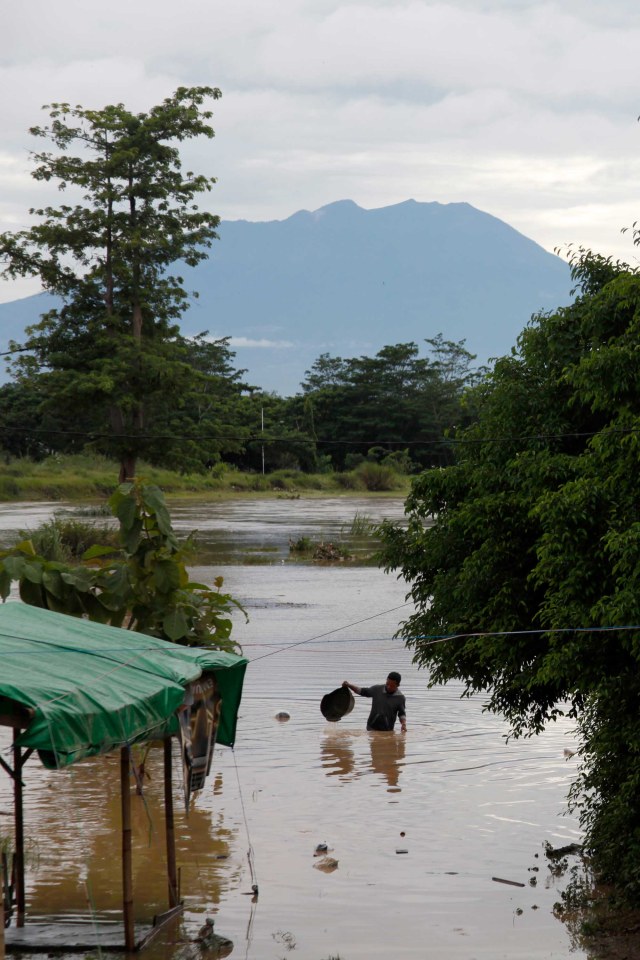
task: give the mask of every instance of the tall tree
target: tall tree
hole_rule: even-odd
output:
[[[581,293],[573,305],[536,319],[519,337],[518,352],[497,362],[491,375],[475,390],[479,421],[460,434],[456,462],[442,470],[427,471],[416,480],[407,504],[408,526],[386,525],[384,559],[387,568],[401,571],[409,585],[417,610],[402,631],[433,683],[462,679],[468,692],[485,692],[489,709],[505,714],[515,733],[535,733],[562,713],[576,718],[581,736],[582,770],[573,792],[598,868],[632,898],[640,901],[640,526],[637,479],[640,472],[640,272],[582,250],[572,264]]]
[[[183,171],[177,144],[196,137],[214,137],[210,112],[202,105],[221,96],[216,87],[183,87],[146,113],[131,113],[121,103],[94,110],[58,102],[47,107],[51,123],[30,129],[34,136],[50,141],[58,151],[33,153],[35,180],[56,182],[60,190],[72,192],[73,202],[31,210],[40,221],[28,230],[0,235],[0,255],[5,262],[4,276],[39,276],[45,289],[62,297],[63,306],[52,310],[29,330],[26,345],[32,353],[14,363],[18,376],[33,373],[34,367],[46,374],[45,401],[68,414],[71,425],[76,410],[91,408],[111,435],[99,444],[104,452],[120,459],[120,481],[134,475],[137,457],[146,450],[144,437],[151,427],[145,412],[156,396],[181,393],[190,380],[190,367],[177,340],[176,324],[189,300],[180,275],[170,271],[175,264],[193,266],[206,257],[220,218],[198,209],[194,199],[210,190],[216,179]]]
[[[388,453],[409,445],[415,462],[424,466],[445,462],[449,459],[448,446],[437,447],[447,429],[464,421],[462,400],[465,390],[482,376],[483,371],[471,366],[475,357],[465,349],[464,342],[456,343],[446,340],[440,335],[426,341],[431,355],[421,357],[418,345],[412,342],[385,346],[374,357],[333,358],[326,354],[321,355],[307,374],[302,386],[304,394],[293,401],[292,410],[300,423],[311,421],[316,435],[337,466],[342,467],[350,451],[364,455],[375,444]]]

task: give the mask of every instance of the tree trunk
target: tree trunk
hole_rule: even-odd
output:
[[[118,483],[123,483],[134,479],[135,475],[137,458],[134,454],[124,454],[121,458],[119,477]]]

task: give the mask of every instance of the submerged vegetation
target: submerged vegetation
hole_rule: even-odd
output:
[[[31,605],[117,627],[121,627],[189,646],[207,646],[233,651],[231,611],[234,607],[242,609],[230,595],[222,591],[223,579],[218,576],[211,585],[191,581],[186,565],[191,555],[191,541],[180,543],[175,536],[162,492],[154,485],[137,481],[120,485],[108,501],[119,529],[102,526],[92,535],[88,524],[59,518],[42,526],[11,548],[0,552],[0,595],[3,601],[8,598],[13,582],[17,583],[21,600]]]
[[[305,535],[289,539],[289,552],[297,557],[318,562],[340,562],[357,558],[361,563],[375,560],[379,546],[379,527],[368,516],[356,511],[351,523],[341,525],[339,539],[329,541],[324,539],[314,540]]]
[[[119,533],[115,527],[102,523],[98,524],[58,514],[51,520],[45,521],[33,530],[20,530],[19,535],[21,541],[29,541],[37,555],[47,560],[63,562],[79,562],[90,548],[97,546],[112,547],[114,553],[120,549]]]

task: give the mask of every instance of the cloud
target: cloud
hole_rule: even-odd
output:
[[[288,349],[294,347],[295,343],[285,340],[272,340],[265,338],[252,338],[241,336],[231,336],[229,339],[229,345],[233,348],[247,348],[270,349]],[[211,337],[205,338],[213,343],[221,338]]]
[[[188,0],[179,11],[167,0],[112,0],[108,8],[78,0],[10,5],[3,15],[3,53],[0,82],[11,94],[0,105],[4,149],[0,159],[0,229],[15,229],[26,224],[28,207],[58,200],[54,188],[30,180],[28,127],[41,121],[41,104],[60,99],[95,107],[123,100],[132,110],[146,110],[182,84],[219,85],[224,98],[213,106],[216,140],[182,145],[186,165],[220,180],[205,204],[226,219],[281,219],[302,208],[313,209],[348,196],[366,208],[407,200],[467,201],[502,218],[550,249],[570,239],[624,257],[634,253],[618,230],[635,219],[640,146],[637,52],[640,47],[640,8],[629,0],[495,0],[351,0],[238,0],[225,4]]]

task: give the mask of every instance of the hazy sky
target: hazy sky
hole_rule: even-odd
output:
[[[123,101],[132,110],[146,110],[182,85],[218,85],[224,96],[215,106],[216,139],[184,150],[189,167],[220,180],[206,203],[225,219],[283,219],[301,208],[312,209],[346,197],[369,209],[413,198],[420,201],[466,201],[503,219],[550,250],[573,241],[635,263],[636,250],[619,231],[640,216],[640,82],[640,6],[636,0],[569,0],[455,0],[446,4],[421,0],[364,0],[340,3],[335,0],[114,0],[105,4],[76,0],[30,0],[25,4],[5,3],[0,14],[1,59],[0,231],[26,225],[28,208],[45,200],[44,188],[30,178],[28,127],[42,120],[41,104],[62,100],[93,107]],[[1,301],[32,291],[6,282],[0,285]]]

